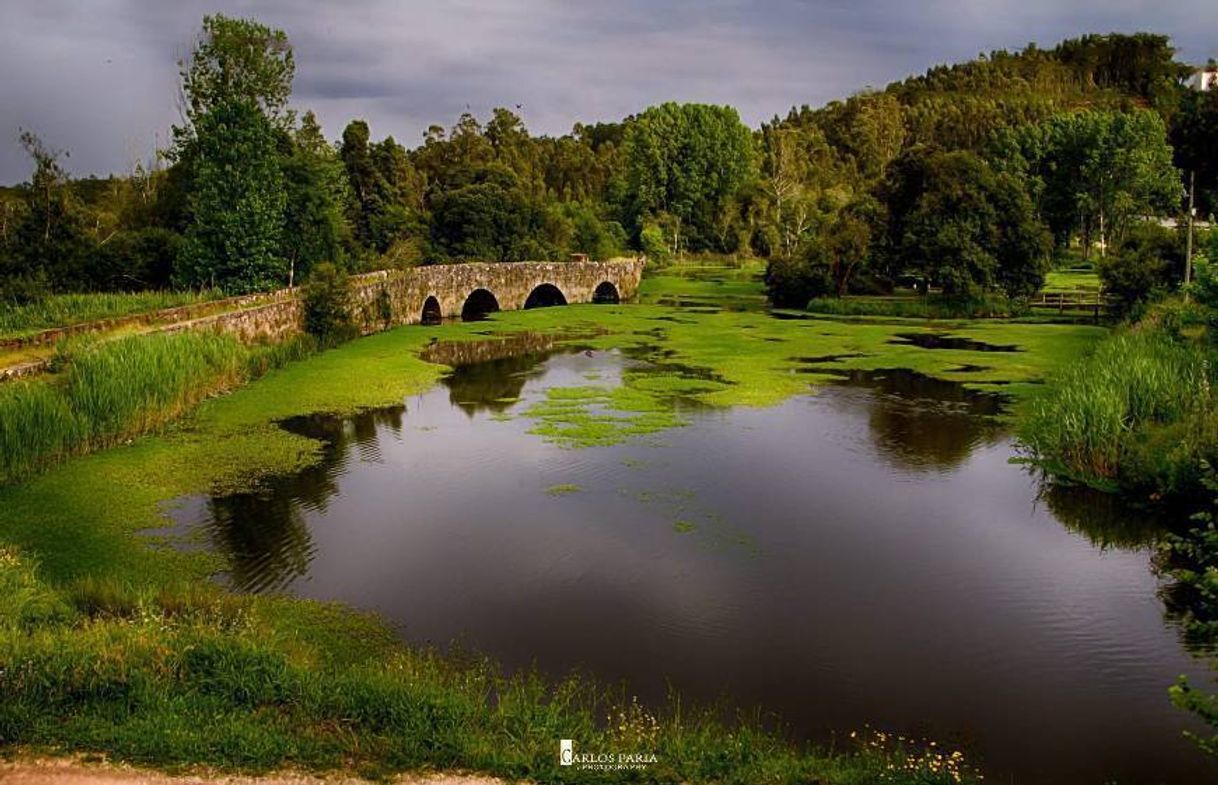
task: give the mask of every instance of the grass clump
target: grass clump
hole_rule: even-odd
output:
[[[1107,489],[1123,488],[1143,490],[1158,495],[1174,495],[1196,487],[1201,459],[1218,457],[1218,422],[1213,391],[1215,372],[1210,350],[1205,344],[1176,337],[1162,330],[1149,328],[1124,331],[1103,341],[1089,357],[1064,369],[1054,382],[1052,393],[1037,400],[1020,426],[1021,441],[1036,462],[1055,475]]]
[[[217,299],[223,295],[217,290],[199,291],[151,291],[131,293],[102,293],[53,295],[29,304],[17,306],[8,305],[0,309],[0,339],[20,338],[43,330],[200,303]]]
[[[67,456],[109,446],[157,429],[174,420],[209,396],[231,389],[311,350],[308,340],[263,347],[247,347],[228,335],[189,333],[139,335],[96,344],[78,343],[62,349],[58,362],[65,371],[48,379],[15,382],[0,386],[0,483],[23,478]]]
[[[686,422],[659,396],[630,386],[611,388],[587,386],[547,389],[547,399],[531,406],[524,414],[538,422],[529,432],[557,445],[570,448],[615,445],[636,437],[680,426]]]

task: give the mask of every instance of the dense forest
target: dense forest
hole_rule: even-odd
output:
[[[689,251],[770,258],[769,284],[776,303],[801,307],[813,296],[890,289],[900,282],[959,296],[1027,296],[1037,291],[1056,252],[1071,247],[1112,257],[1111,281],[1149,276],[1168,287],[1182,275],[1182,254],[1171,250],[1168,264],[1149,272],[1108,249],[1174,249],[1179,243],[1140,218],[1181,214],[1190,175],[1201,214],[1218,207],[1218,94],[1189,91],[1168,38],[1152,34],[1087,36],[1047,49],[1000,51],[815,109],[805,106],[750,130],[729,106],[667,103],[615,122],[576,126],[564,136],[533,136],[516,113],[500,107],[487,119],[462,114],[450,128],[432,125],[413,149],[390,137],[375,141],[366,122],[352,119],[338,140],[326,139],[313,113],[292,108],[293,51],[285,34],[250,20],[208,16],[190,57],[180,64],[185,113],[170,148],[126,175],[72,180],[61,166],[65,152],[48,149],[33,131],[21,134],[34,168],[28,183],[0,190],[0,295],[10,303],[25,303],[55,292],[209,288],[234,293],[273,289],[301,281],[321,262],[350,271],[444,262],[564,259],[579,252],[596,259],[640,251],[657,264]]]

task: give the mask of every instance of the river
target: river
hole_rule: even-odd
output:
[[[225,580],[241,588],[338,601],[385,615],[409,643],[466,646],[513,668],[533,665],[554,676],[578,668],[606,681],[625,680],[643,701],[660,701],[671,688],[688,700],[757,709],[795,738],[822,742],[867,726],[958,746],[997,783],[1197,783],[1215,773],[1182,734],[1191,719],[1168,703],[1167,688],[1180,673],[1207,678],[1164,613],[1149,562],[1153,526],[1100,496],[1079,491],[1044,492],[1034,475],[1010,461],[1016,450],[998,414],[1004,399],[904,371],[853,372],[768,408],[712,408],[676,399],[685,424],[611,445],[575,449],[540,438],[530,412],[553,388],[620,385],[623,376],[650,368],[634,351],[523,346],[505,357],[471,360],[436,387],[395,407],[350,418],[314,417],[286,421],[282,427],[326,441],[324,461],[298,474],[274,479],[255,493],[184,499],[174,516],[227,557]]]

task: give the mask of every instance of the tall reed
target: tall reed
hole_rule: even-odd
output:
[[[0,386],[0,482],[16,481],[68,455],[106,446],[155,429],[182,415],[204,398],[232,388],[276,366],[306,354],[315,345],[306,339],[272,347],[248,347],[229,336],[207,333],[138,335],[98,344],[79,343],[66,349],[64,361],[66,370],[50,379],[11,383]]]
[[[192,292],[147,291],[131,293],[86,293],[55,295],[27,305],[15,306],[0,302],[0,338],[17,337],[42,330],[93,321],[113,318],[213,300],[222,295],[217,291]]]
[[[1052,473],[1103,487],[1164,484],[1178,462],[1195,465],[1217,446],[1209,436],[1214,412],[1212,350],[1204,344],[1177,338],[1157,329],[1142,329],[1113,335],[1101,343],[1091,356],[1072,366],[1054,381],[1052,392],[1036,402],[1022,424],[1019,437],[1034,459]],[[1173,491],[1179,488],[1159,487],[1158,491]]]

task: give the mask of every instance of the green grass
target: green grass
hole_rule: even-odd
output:
[[[222,296],[216,291],[194,292],[149,291],[134,293],[107,293],[54,295],[36,303],[20,306],[0,305],[0,340],[21,338],[44,330],[94,321],[110,319],[163,309],[210,301]]]
[[[0,744],[61,752],[104,752],[118,759],[163,766],[205,764],[228,770],[353,768],[374,775],[400,770],[461,768],[542,781],[609,781],[609,776],[557,767],[556,739],[575,737],[584,748],[648,745],[661,759],[637,781],[698,782],[946,783],[956,781],[917,744],[873,740],[840,743],[835,751],[794,747],[748,718],[726,723],[677,702],[641,708],[628,695],[579,678],[551,684],[531,674],[506,675],[479,658],[404,647],[380,621],[333,606],[294,599],[228,594],[206,579],[222,566],[210,552],[154,547],[138,533],[166,525],[166,504],[192,494],[251,488],[260,478],[297,470],[320,459],[321,444],[275,426],[283,417],[320,412],[344,413],[390,405],[434,385],[445,369],[418,358],[432,339],[477,340],[488,330],[592,334],[576,342],[596,348],[616,347],[659,362],[655,369],[627,372],[621,386],[582,385],[552,390],[526,413],[537,436],[571,447],[595,446],[679,426],[691,406],[773,405],[827,381],[800,358],[850,355],[822,365],[835,368],[909,368],[1034,402],[1045,376],[1071,363],[1104,333],[1097,328],[988,322],[777,320],[758,308],[705,314],[699,307],[583,306],[497,314],[490,322],[396,329],[280,366],[284,350],[199,347],[186,356],[213,358],[195,365],[147,336],[133,338],[117,356],[81,354],[56,384],[38,389],[70,408],[73,372],[102,443],[116,446],[67,460],[0,492],[0,677]],[[725,285],[740,303],[760,296],[760,285],[747,274],[703,269],[644,283],[645,295],[672,296],[692,289],[704,297]],[[898,333],[930,329],[1027,350],[1015,353],[932,350],[892,342]],[[129,439],[139,428],[153,428],[153,435]],[[105,419],[112,406],[124,414]],[[34,411],[55,411],[44,401]]]
[[[648,273],[640,288],[639,299],[641,303],[655,305],[682,305],[715,309],[744,310],[762,310],[766,305],[766,297],[761,282],[765,269],[765,261],[756,259],[745,259],[732,266],[705,260],[678,262]]]
[[[1160,496],[1186,493],[1198,485],[1201,460],[1218,458],[1218,419],[1212,386],[1218,381],[1212,349],[1200,342],[1173,337],[1164,331],[1149,327],[1121,332],[1103,341],[1089,357],[1062,370],[1053,381],[1052,393],[1035,403],[1020,426],[1021,440],[1035,461],[1052,474],[1110,490],[1121,488]]]
[[[1042,291],[1049,293],[1080,293],[1093,294],[1098,293],[1101,287],[1101,282],[1097,273],[1093,270],[1067,269],[1063,270],[1053,270],[1048,273]]]
[[[79,344],[60,358],[67,370],[50,378],[0,385],[0,482],[10,482],[39,470],[67,456],[109,446],[156,429],[176,419],[206,397],[224,392],[307,349],[307,341],[297,341],[281,347],[246,347],[232,337],[208,333],[178,333],[129,337],[97,344]]]
[[[935,295],[923,296],[910,293],[902,295],[878,296],[855,295],[839,298],[832,297],[816,298],[809,302],[807,310],[814,313],[839,316],[889,316],[905,318],[938,319],[986,318],[1006,318],[1027,316],[1029,312],[1027,307],[1011,301],[1004,297],[993,296],[966,301],[960,301]]]

